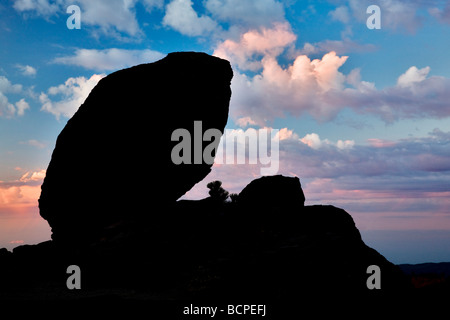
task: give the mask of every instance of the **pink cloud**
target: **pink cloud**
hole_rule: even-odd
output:
[[[43,169],[42,170],[34,172],[29,171],[22,175],[22,176],[19,180],[23,182],[36,181],[41,181],[45,178],[46,172],[46,171],[47,170]]]
[[[40,185],[45,175],[45,170],[38,171],[29,171],[24,174],[17,180],[6,182],[0,182],[0,216],[1,220],[0,227],[0,248],[4,247],[11,249],[24,243],[29,244],[33,244],[50,239],[51,230],[47,222],[39,216],[38,201],[41,190]]]
[[[34,186],[28,186],[13,186],[6,188],[0,188],[0,207],[5,206],[24,206],[37,205],[37,200],[39,197],[41,191],[40,189],[40,185]]]
[[[236,120],[236,124],[241,127],[244,128],[250,125],[256,125],[256,122],[249,117],[243,117]]]
[[[3,208],[24,207],[37,206],[37,201],[40,195],[41,190],[40,185],[44,178],[46,173],[45,169],[37,171],[29,171],[24,174],[17,180],[7,182],[3,181],[0,181],[0,209]]]
[[[445,156],[436,154],[425,153],[414,156],[413,161],[415,169],[432,172],[439,172],[446,171],[450,170],[450,163],[448,157],[449,156]]]
[[[299,177],[306,197],[306,204],[328,204],[343,208],[350,212],[360,229],[450,229],[450,191],[448,183],[450,176],[450,155],[447,148],[450,134],[437,129],[425,137],[391,141],[380,139],[372,139],[369,144],[354,144],[348,148],[343,148],[338,141],[345,142],[336,136],[333,142],[316,134],[309,134],[301,138],[292,130],[285,128],[280,131],[279,174]],[[260,165],[225,165],[214,165],[211,173],[206,179],[195,186],[185,197],[189,199],[200,199],[208,196],[207,183],[214,180],[221,180],[228,191],[238,193],[253,179],[260,177]],[[315,144],[315,149],[307,144]]]
[[[448,2],[447,5],[442,9],[440,9],[436,7],[431,8],[428,10],[431,15],[435,17],[439,21],[442,23],[450,24],[450,5]]]
[[[377,148],[382,148],[393,147],[397,144],[395,142],[387,140],[381,139],[372,138],[367,140],[371,146]]]
[[[8,243],[13,244],[24,244],[24,240],[12,240]]]
[[[274,120],[288,115],[297,117],[308,113],[321,122],[334,119],[341,110],[351,107],[356,113],[373,115],[389,123],[402,119],[427,118],[445,118],[450,116],[450,108],[448,104],[450,97],[450,79],[438,76],[429,76],[430,70],[428,66],[420,68],[412,66],[399,75],[395,85],[382,89],[377,89],[374,83],[362,80],[359,68],[354,69],[346,75],[338,70],[347,62],[348,56],[340,56],[334,51],[327,52],[319,59],[310,59],[306,54],[299,54],[292,58],[293,53],[303,51],[295,49],[296,35],[292,32],[289,23],[276,23],[270,28],[255,29],[242,33],[238,40],[228,39],[218,44],[213,54],[230,60],[234,68],[234,77],[232,83],[233,94],[230,107],[232,119],[241,122],[245,119],[251,119],[251,123],[263,127],[271,124]],[[280,58],[288,59],[293,62],[286,65],[279,62]],[[247,74],[249,70],[255,72],[251,75]]]
[[[7,205],[12,203],[16,203],[20,202],[22,197],[23,197],[21,193],[21,188],[19,187],[14,186],[6,189],[0,189],[0,205]]]
[[[321,141],[319,136],[315,133],[311,133],[313,134],[308,134],[300,140],[303,143],[314,149],[318,149],[322,145],[322,141]]]
[[[298,139],[298,135],[291,130],[287,128],[281,128],[283,129],[279,129],[278,136],[278,137],[280,141],[284,140],[293,139]]]
[[[218,45],[213,54],[214,55],[228,60],[242,70],[253,70],[255,71],[261,68],[261,63],[257,57],[262,55],[277,56],[284,50],[286,46],[290,45],[297,39],[296,35],[292,32],[288,23],[275,23],[273,28],[261,28],[261,30],[251,30],[242,34],[238,41],[228,39]]]
[[[345,63],[347,57],[339,57],[333,52],[325,54],[321,59],[312,60],[303,55],[296,58],[293,64],[283,69],[273,55],[265,55],[260,61],[262,69],[261,73],[251,78],[237,70],[232,85],[233,95],[231,103],[231,111],[233,118],[237,119],[249,117],[260,126],[265,126],[267,122],[277,117],[282,117],[287,113],[297,116],[307,112],[320,119],[329,119],[335,116],[342,107],[325,101],[324,96],[329,91],[341,90],[345,82],[345,76],[337,70]]]

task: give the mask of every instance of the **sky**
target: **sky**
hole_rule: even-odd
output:
[[[0,4],[0,247],[12,248],[22,244],[32,244],[49,239],[51,232],[47,222],[40,217],[37,203],[42,183],[58,134],[97,83],[109,73],[138,64],[156,61],[173,51],[201,51],[230,60],[234,72],[228,127],[229,131],[272,128],[279,130],[279,174],[299,177],[306,197],[306,204],[330,204],[344,209],[351,214],[365,242],[394,263],[413,263],[450,261],[450,61],[450,2],[441,0],[324,0],[320,1],[256,0],[2,0]],[[226,190],[237,193],[252,180],[259,177],[261,164],[215,164],[210,175],[185,195],[186,200],[207,197],[206,183],[221,179]],[[139,114],[139,106],[124,106],[123,111]],[[150,177],[143,187],[151,188],[151,168],[141,168]],[[67,9],[71,4],[80,7],[79,16]],[[372,4],[379,7],[379,15],[368,9]],[[78,20],[81,28],[72,28]],[[370,28],[377,21],[380,28]],[[118,169],[111,175],[121,175]],[[159,122],[171,119],[152,119]]]

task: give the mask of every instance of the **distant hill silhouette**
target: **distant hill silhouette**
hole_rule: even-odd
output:
[[[408,276],[413,286],[418,289],[426,291],[445,292],[449,295],[450,293],[450,262],[443,262],[439,263],[432,263],[410,264],[402,264],[398,265],[403,272]]]
[[[161,61],[116,72],[101,80],[60,134],[44,181],[39,205],[42,217],[48,221],[53,231],[52,240],[35,245],[18,246],[11,252],[0,250],[0,299],[17,300],[146,300],[221,301],[227,303],[248,298],[255,302],[292,300],[297,302],[313,297],[326,302],[350,295],[367,298],[400,293],[411,288],[407,277],[394,265],[373,249],[364,244],[351,216],[345,210],[330,206],[304,206],[305,198],[299,178],[279,175],[255,179],[228,203],[219,183],[210,184],[213,197],[192,201],[177,199],[208,174],[211,164],[174,165],[169,155],[174,144],[170,134],[176,128],[193,129],[193,120],[203,120],[203,129],[216,128],[223,130],[227,120],[232,72],[228,62],[202,53],[172,53]],[[68,290],[66,286],[68,265],[78,265],[82,273],[82,290]],[[375,264],[381,268],[381,290],[368,290],[367,285],[367,267]]]

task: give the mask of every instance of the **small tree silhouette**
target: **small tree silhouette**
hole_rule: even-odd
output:
[[[230,193],[221,187],[222,183],[223,182],[219,181],[215,180],[217,181],[213,181],[207,184],[207,187],[210,189],[209,194],[212,198],[217,200],[221,202],[225,202],[227,199]]]
[[[238,200],[239,194],[235,193],[231,193],[229,196],[231,200],[232,203],[236,203]]]

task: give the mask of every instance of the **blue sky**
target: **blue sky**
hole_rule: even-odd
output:
[[[228,59],[234,68],[233,91],[228,129],[271,128],[282,130],[284,138],[280,142],[280,174],[300,176],[308,204],[325,203],[342,207],[351,214],[369,245],[377,249],[388,248],[387,257],[394,262],[450,261],[450,250],[439,249],[450,234],[450,58],[450,2],[438,0],[367,0],[355,1],[325,0],[321,1],[269,0],[96,0],[13,0],[0,2],[0,218],[3,223],[0,245],[8,247],[48,239],[50,232],[46,222],[39,218],[37,207],[40,186],[58,134],[95,84],[104,76],[116,70],[137,64],[155,61],[174,51],[202,51]],[[218,179],[230,192],[237,192],[258,175],[258,168],[247,165],[215,166],[210,176],[187,194],[187,199],[207,196],[206,182]],[[381,13],[381,29],[369,29],[366,24],[368,5],[378,5]],[[72,4],[80,6],[81,29],[68,29],[66,8]],[[413,238],[416,231],[428,237],[421,248]],[[383,236],[390,233],[391,245],[386,247]],[[123,112],[136,112],[136,106],[127,106]]]

